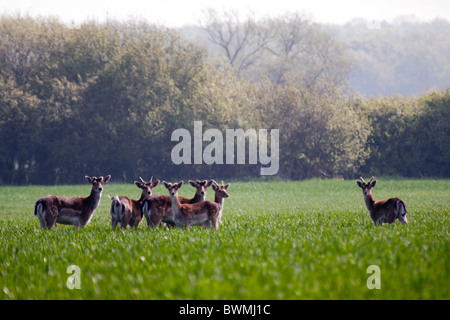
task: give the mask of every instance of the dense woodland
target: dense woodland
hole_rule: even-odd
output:
[[[448,22],[437,21],[431,32],[436,32],[432,47],[421,41],[429,40],[427,28],[416,27],[422,38],[410,34],[402,38],[399,30],[391,37],[380,35],[384,42],[351,32],[351,26],[330,33],[329,26],[320,26],[297,13],[260,20],[240,17],[232,12],[222,15],[210,10],[199,27],[173,30],[139,21],[97,23],[88,21],[78,26],[64,24],[55,18],[33,18],[25,16],[0,16],[0,184],[43,184],[82,183],[84,175],[112,175],[114,182],[132,182],[140,176],[168,179],[205,178],[239,179],[259,177],[259,165],[174,165],[171,160],[171,151],[175,144],[170,136],[177,127],[192,131],[194,121],[202,121],[204,129],[252,128],[280,129],[280,169],[277,176],[283,179],[303,179],[315,177],[339,177],[352,178],[358,175],[394,175],[410,177],[450,177],[450,90],[449,69],[450,35]],[[377,79],[386,84],[386,79],[366,72],[376,55],[385,67],[398,68],[393,77],[410,77],[389,92],[375,87],[373,93],[360,89]],[[411,42],[411,36],[417,41],[400,50],[400,38],[405,43]],[[418,55],[428,59],[421,66],[414,62]],[[355,74],[361,77],[361,86],[355,85]],[[399,67],[397,53],[402,56],[403,65]],[[426,82],[426,87],[415,87],[420,82]]]

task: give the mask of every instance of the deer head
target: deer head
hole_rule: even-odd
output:
[[[92,191],[96,192],[97,193],[101,193],[103,190],[103,185],[107,183],[110,180],[111,176],[112,175],[109,175],[104,178],[103,176],[98,177],[90,177],[86,175],[85,178],[88,183],[92,184]]]
[[[178,183],[174,183],[174,184],[163,181],[164,186],[168,189],[171,196],[177,196],[178,189],[180,189],[183,184],[183,181],[182,181]]]
[[[195,181],[189,180],[189,182],[195,189],[196,187],[196,195],[200,196],[203,200],[206,198],[207,188],[212,185],[212,180],[208,182],[207,180],[199,180]]]
[[[155,182],[152,181],[153,177],[152,176],[149,182],[144,181],[141,177],[139,177],[141,181],[142,182],[135,181],[134,183],[138,188],[142,189],[142,197],[145,198],[152,195],[152,189],[156,187],[160,182],[160,180],[156,180]]]
[[[377,180],[371,181],[374,179],[373,175],[367,184],[361,176],[360,179],[361,181],[356,180],[357,185],[363,190],[364,195],[370,195],[371,193],[371,189],[376,186]]]
[[[231,184],[226,184],[225,186],[223,180],[221,185],[220,185],[216,182],[213,180],[208,181],[211,183],[212,183],[212,187],[216,194],[218,196],[221,198],[227,198],[229,197],[229,193],[228,195],[227,190],[230,185]]]

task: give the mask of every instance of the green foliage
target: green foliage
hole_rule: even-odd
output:
[[[420,169],[421,175],[430,176],[441,176],[448,177],[450,174],[450,91],[448,90],[440,93],[434,92],[421,98],[419,102],[423,107],[421,114],[415,118],[411,129],[408,136],[409,140],[415,142],[415,153],[416,157],[411,158],[416,161],[410,165]],[[421,154],[421,157],[416,156]]]
[[[203,121],[203,129],[280,129],[280,177],[291,179],[318,177],[353,177],[358,173],[413,176],[449,176],[449,91],[431,93],[418,98],[390,98],[366,99],[348,94],[347,78],[351,66],[347,50],[308,19],[295,14],[259,21],[214,21],[215,30],[229,31],[237,61],[227,64],[213,59],[213,55],[172,30],[154,27],[141,21],[97,23],[87,22],[74,29],[54,19],[1,16],[0,21],[0,184],[48,184],[77,183],[84,174],[111,175],[115,181],[128,181],[158,173],[166,178],[223,177],[253,177],[259,174],[258,165],[174,165],[171,160],[171,133],[178,128],[192,129],[194,121]],[[234,42],[247,34],[248,38],[239,45]]]
[[[282,86],[266,84],[260,92],[261,96],[260,116],[265,126],[272,128],[280,128],[280,175],[287,178],[300,179],[323,176],[329,177],[336,176],[352,176],[367,156],[364,146],[369,131],[367,123],[348,101],[337,95],[317,94],[307,89],[298,87],[297,81],[293,80]]]
[[[417,99],[395,97],[397,98],[369,99],[362,108],[367,114],[372,127],[372,132],[368,139],[368,147],[371,153],[365,167],[360,170],[373,175],[396,175],[421,177],[423,176],[448,177],[449,173],[450,157],[448,150],[450,133],[450,94],[448,90],[440,93],[434,92]]]
[[[225,201],[223,223],[218,231],[196,227],[188,229],[147,229],[145,222],[136,230],[111,230],[109,209],[110,203],[105,194],[120,194],[138,199],[139,191],[133,184],[106,184],[104,196],[91,222],[86,228],[78,230],[72,226],[62,226],[48,231],[40,230],[38,219],[33,216],[34,201],[45,194],[72,195],[87,195],[89,188],[88,184],[73,186],[54,186],[0,187],[0,299],[389,299],[446,299],[450,297],[448,271],[449,233],[448,180],[389,180],[381,178],[373,192],[375,199],[385,199],[396,195],[405,201],[409,214],[407,227],[397,223],[375,227],[370,219],[360,190],[352,180],[309,180],[298,182],[232,182],[229,190],[231,197]],[[367,269],[371,264],[380,266],[381,289],[368,290],[366,283],[369,276]],[[81,289],[67,289],[66,282],[71,273],[67,273],[67,267],[73,264],[80,267]],[[190,196],[195,192],[193,188],[180,189],[183,196]],[[166,194],[161,186],[153,192]],[[209,190],[207,198],[212,200],[213,194]]]
[[[170,134],[174,129],[192,124],[198,116],[204,116],[206,124],[225,126],[237,122],[237,109],[244,105],[231,74],[218,74],[206,63],[203,50],[184,40],[177,34],[169,30],[155,28],[140,22],[99,24],[87,22],[74,29],[61,24],[57,21],[2,17],[0,27],[0,96],[1,174],[0,183],[71,183],[88,172],[94,172],[98,175],[108,172],[119,179],[128,180],[158,169],[161,174],[177,175],[181,170],[170,163]]]

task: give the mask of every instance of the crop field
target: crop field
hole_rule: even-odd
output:
[[[222,223],[218,231],[196,227],[185,229],[147,228],[145,217],[137,230],[112,230],[108,195],[123,195],[137,199],[141,191],[132,184],[106,184],[100,205],[87,228],[59,225],[57,229],[42,230],[33,212],[34,202],[43,195],[52,194],[63,196],[89,195],[90,184],[70,186],[50,186],[0,187],[0,299],[282,299],[450,299],[449,255],[450,251],[450,180],[421,180],[380,178],[372,193],[376,200],[398,197],[405,201],[408,212],[408,227],[398,222],[375,227],[365,206],[361,190],[353,180],[310,180],[298,182],[232,182],[229,188],[230,198],[225,199]],[[372,273],[367,269],[373,265],[378,267],[379,289],[368,287]],[[194,196],[195,189],[187,185],[180,189],[180,196]],[[77,267],[79,290],[68,279],[74,274],[70,266]],[[153,190],[154,194],[169,194],[161,184]],[[213,200],[214,192],[209,187],[207,199]]]

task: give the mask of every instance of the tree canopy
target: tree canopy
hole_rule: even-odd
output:
[[[49,184],[78,182],[80,176],[110,174],[118,181],[130,182],[140,176],[156,176],[166,178],[250,178],[259,175],[259,165],[250,164],[240,165],[176,165],[171,160],[171,133],[178,128],[184,128],[192,132],[194,121],[202,121],[204,129],[279,129],[280,169],[277,176],[289,179],[302,179],[314,177],[351,177],[362,172],[411,176],[449,176],[450,97],[448,91],[430,93],[418,98],[397,97],[367,98],[349,92],[349,76],[353,67],[351,56],[345,46],[332,38],[318,26],[300,15],[291,15],[258,21],[250,19],[240,20],[232,14],[221,19],[212,12],[203,27],[216,48],[214,52],[193,42],[174,30],[154,26],[142,21],[96,23],[86,22],[76,28],[68,26],[53,18],[0,17],[0,184]]]

